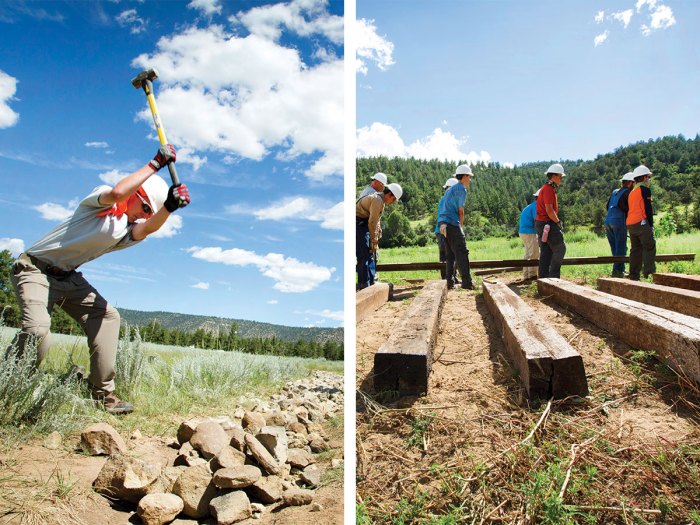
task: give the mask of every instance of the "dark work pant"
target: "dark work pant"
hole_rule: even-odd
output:
[[[623,224],[605,224],[605,228],[608,241],[610,245],[612,256],[623,256],[627,255],[627,227]],[[613,276],[623,276],[625,267],[624,263],[613,263]]]
[[[566,251],[566,247],[562,232],[558,225],[552,221],[544,222],[535,220],[535,224],[540,252],[538,278],[560,278],[560,270]],[[547,242],[542,242],[542,236],[544,228],[546,224],[550,224],[550,230],[548,236]]]
[[[370,249],[370,235],[367,221],[356,220],[356,257],[357,259],[356,270],[358,277],[358,288],[363,289],[374,284],[375,276],[375,271],[374,256]]]
[[[459,227],[448,224],[446,226],[446,240],[445,244],[446,254],[446,276],[449,287],[454,285],[455,263],[462,277],[462,286],[472,286],[472,281],[469,268],[468,252],[464,235]]]
[[[630,238],[630,251],[629,278],[635,280],[639,280],[642,269],[645,277],[655,272],[655,267],[656,245],[653,229],[649,224],[636,223],[627,226]]]

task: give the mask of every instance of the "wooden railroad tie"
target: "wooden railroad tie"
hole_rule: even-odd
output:
[[[390,390],[398,392],[403,395],[427,393],[429,376],[432,362],[432,353],[438,329],[440,313],[447,294],[446,281],[428,281],[409,306],[404,317],[397,325],[386,342],[380,348],[374,358],[374,391]]]
[[[700,291],[700,275],[689,275],[674,273],[653,273],[652,278],[654,283],[667,286],[671,286],[696,291]]]
[[[607,293],[695,317],[700,317],[700,291],[689,290],[675,287],[616,278],[598,278],[598,290]]]
[[[356,294],[356,324],[373,313],[386,302],[391,299],[393,292],[393,286],[387,283],[381,282],[360,290]]]
[[[700,383],[700,319],[636,301],[611,295],[601,291],[595,290],[560,279],[550,278],[537,280],[539,295],[552,297],[556,302],[574,311],[635,349],[653,351],[673,369]]]
[[[499,332],[511,361],[518,370],[521,381],[527,392],[529,398],[562,398],[573,395],[588,396],[588,388],[583,361],[578,352],[557,332],[551,327],[547,319],[539,318],[533,309],[504,283],[493,283],[484,281],[482,285],[484,299],[496,323]]]

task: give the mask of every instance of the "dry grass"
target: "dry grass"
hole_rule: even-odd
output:
[[[700,524],[700,391],[696,384],[651,360],[647,354],[638,352],[622,358],[605,373],[588,378],[595,396],[552,401],[530,411],[507,399],[498,414],[485,412],[470,420],[441,416],[443,407],[421,406],[420,400],[409,408],[390,408],[361,391],[358,403],[358,524],[372,523],[391,524],[416,523],[426,524],[477,523],[540,524],[617,523],[621,524],[666,523]],[[640,441],[621,417],[626,409],[642,406],[651,398],[668,400],[669,410],[679,414],[696,429],[677,442],[663,436]],[[512,390],[519,387],[512,378]]]

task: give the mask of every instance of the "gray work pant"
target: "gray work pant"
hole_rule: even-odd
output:
[[[560,278],[560,270],[566,251],[566,247],[562,232],[558,225],[552,221],[544,222],[535,220],[535,224],[540,252],[540,258],[538,276],[540,278]],[[542,236],[544,228],[546,224],[550,224],[550,230],[548,236],[547,242],[542,242]]]
[[[655,265],[656,245],[653,229],[649,224],[636,223],[627,226],[628,233],[630,238],[630,249],[629,278],[633,280],[639,280],[642,268],[645,278],[656,271]]]
[[[49,347],[50,316],[54,306],[58,305],[82,326],[87,336],[90,358],[90,372],[88,380],[94,395],[102,396],[114,391],[115,366],[120,324],[120,314],[85,280],[80,272],[74,272],[65,278],[59,279],[41,272],[31,261],[27,255],[23,253],[13,265],[11,278],[21,310],[21,328],[16,339],[18,351],[23,352],[27,342],[31,337],[37,341],[37,365],[46,357]]]

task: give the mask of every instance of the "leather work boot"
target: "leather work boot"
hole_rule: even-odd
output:
[[[94,395],[92,396],[102,407],[108,413],[116,415],[125,415],[133,412],[133,404],[121,400],[112,392],[106,395]]]

